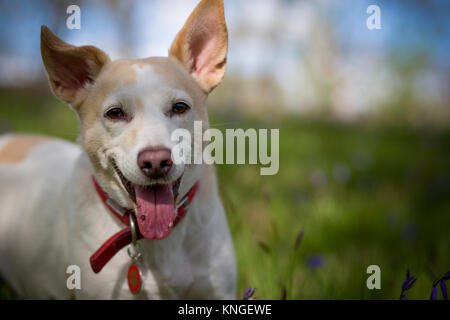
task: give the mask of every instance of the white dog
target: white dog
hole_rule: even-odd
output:
[[[236,292],[236,265],[233,246],[223,207],[219,198],[214,168],[207,165],[187,165],[173,163],[171,134],[177,127],[193,131],[193,121],[203,121],[205,131],[208,121],[205,102],[208,94],[223,78],[226,66],[227,34],[222,0],[202,0],[177,36],[169,52],[169,57],[111,61],[107,54],[92,46],[77,47],[64,42],[43,25],[41,32],[41,53],[53,92],[61,100],[69,104],[76,112],[80,122],[79,146],[68,142],[38,136],[8,135],[0,137],[0,275],[20,297],[44,299],[146,299],[234,299]],[[77,284],[77,274],[81,281]]]

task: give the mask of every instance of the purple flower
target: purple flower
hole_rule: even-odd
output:
[[[408,278],[403,282],[402,286],[402,290],[405,291],[409,290],[414,284],[415,283],[417,279],[413,276],[412,276]]]
[[[434,282],[433,284],[432,291],[430,299],[433,300],[437,300],[437,285],[439,284],[441,289],[442,295],[444,299],[444,300],[448,300],[448,295],[446,286],[445,281],[450,279],[450,271],[449,271],[445,274],[439,279]]]
[[[243,300],[249,300],[254,294],[256,290],[256,288],[248,287],[245,292],[243,298]]]
[[[405,293],[408,290],[413,286],[417,279],[413,276],[410,275],[410,271],[411,270],[407,269],[406,278],[402,285],[402,291],[400,297],[401,300],[407,300],[407,297]]]
[[[433,286],[432,288],[431,297],[430,295],[430,300],[437,300],[437,290],[436,286]]]
[[[438,280],[433,283],[433,287],[431,297],[432,301],[433,300],[436,300],[437,296],[437,285],[439,284],[441,289],[442,295],[444,299],[444,300],[448,300],[448,295],[446,286],[445,281],[450,279],[450,271],[447,272],[447,273]]]
[[[440,284],[440,286],[443,298],[446,300],[448,300],[447,290],[446,288],[445,281],[441,281]]]
[[[442,277],[441,281],[450,280],[450,271],[449,271]]]
[[[306,259],[306,263],[308,267],[314,270],[315,269],[322,267],[325,262],[325,259],[323,255],[319,254],[315,254],[315,255],[310,256]]]

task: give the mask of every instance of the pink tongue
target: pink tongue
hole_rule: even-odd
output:
[[[170,233],[171,229],[171,225],[174,219],[175,208],[173,191],[171,185],[161,185],[154,187],[150,187],[144,188],[139,186],[135,186],[135,191],[137,202],[137,217],[139,229],[142,235],[147,239],[158,240],[166,238]]]

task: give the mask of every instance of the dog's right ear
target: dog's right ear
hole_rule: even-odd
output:
[[[185,68],[191,75],[203,91],[207,93],[211,92],[220,82],[225,74],[228,43],[228,34],[225,20],[223,0],[202,0],[197,6],[190,16],[182,29],[177,35],[173,43],[169,52],[169,56],[176,58]]]
[[[61,100],[75,106],[83,101],[87,93],[87,85],[93,83],[104,65],[110,61],[109,56],[99,49],[92,46],[84,46],[78,47],[70,45],[59,38],[47,27],[44,24],[41,28],[41,53],[44,65],[49,77],[50,85],[55,95]]]

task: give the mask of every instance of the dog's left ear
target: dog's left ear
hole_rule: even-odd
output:
[[[86,97],[88,84],[92,84],[102,69],[110,60],[107,54],[95,47],[91,46],[83,46],[79,47],[68,44],[59,38],[46,26],[42,26],[41,31],[41,53],[44,65],[49,77],[49,81],[53,92],[59,99],[75,106],[80,103]]]
[[[179,32],[174,41],[168,55],[179,60],[196,81],[203,91],[207,93],[211,92],[221,81],[225,73],[228,42],[228,34],[225,20],[223,0],[202,0],[191,14],[181,31]]]

